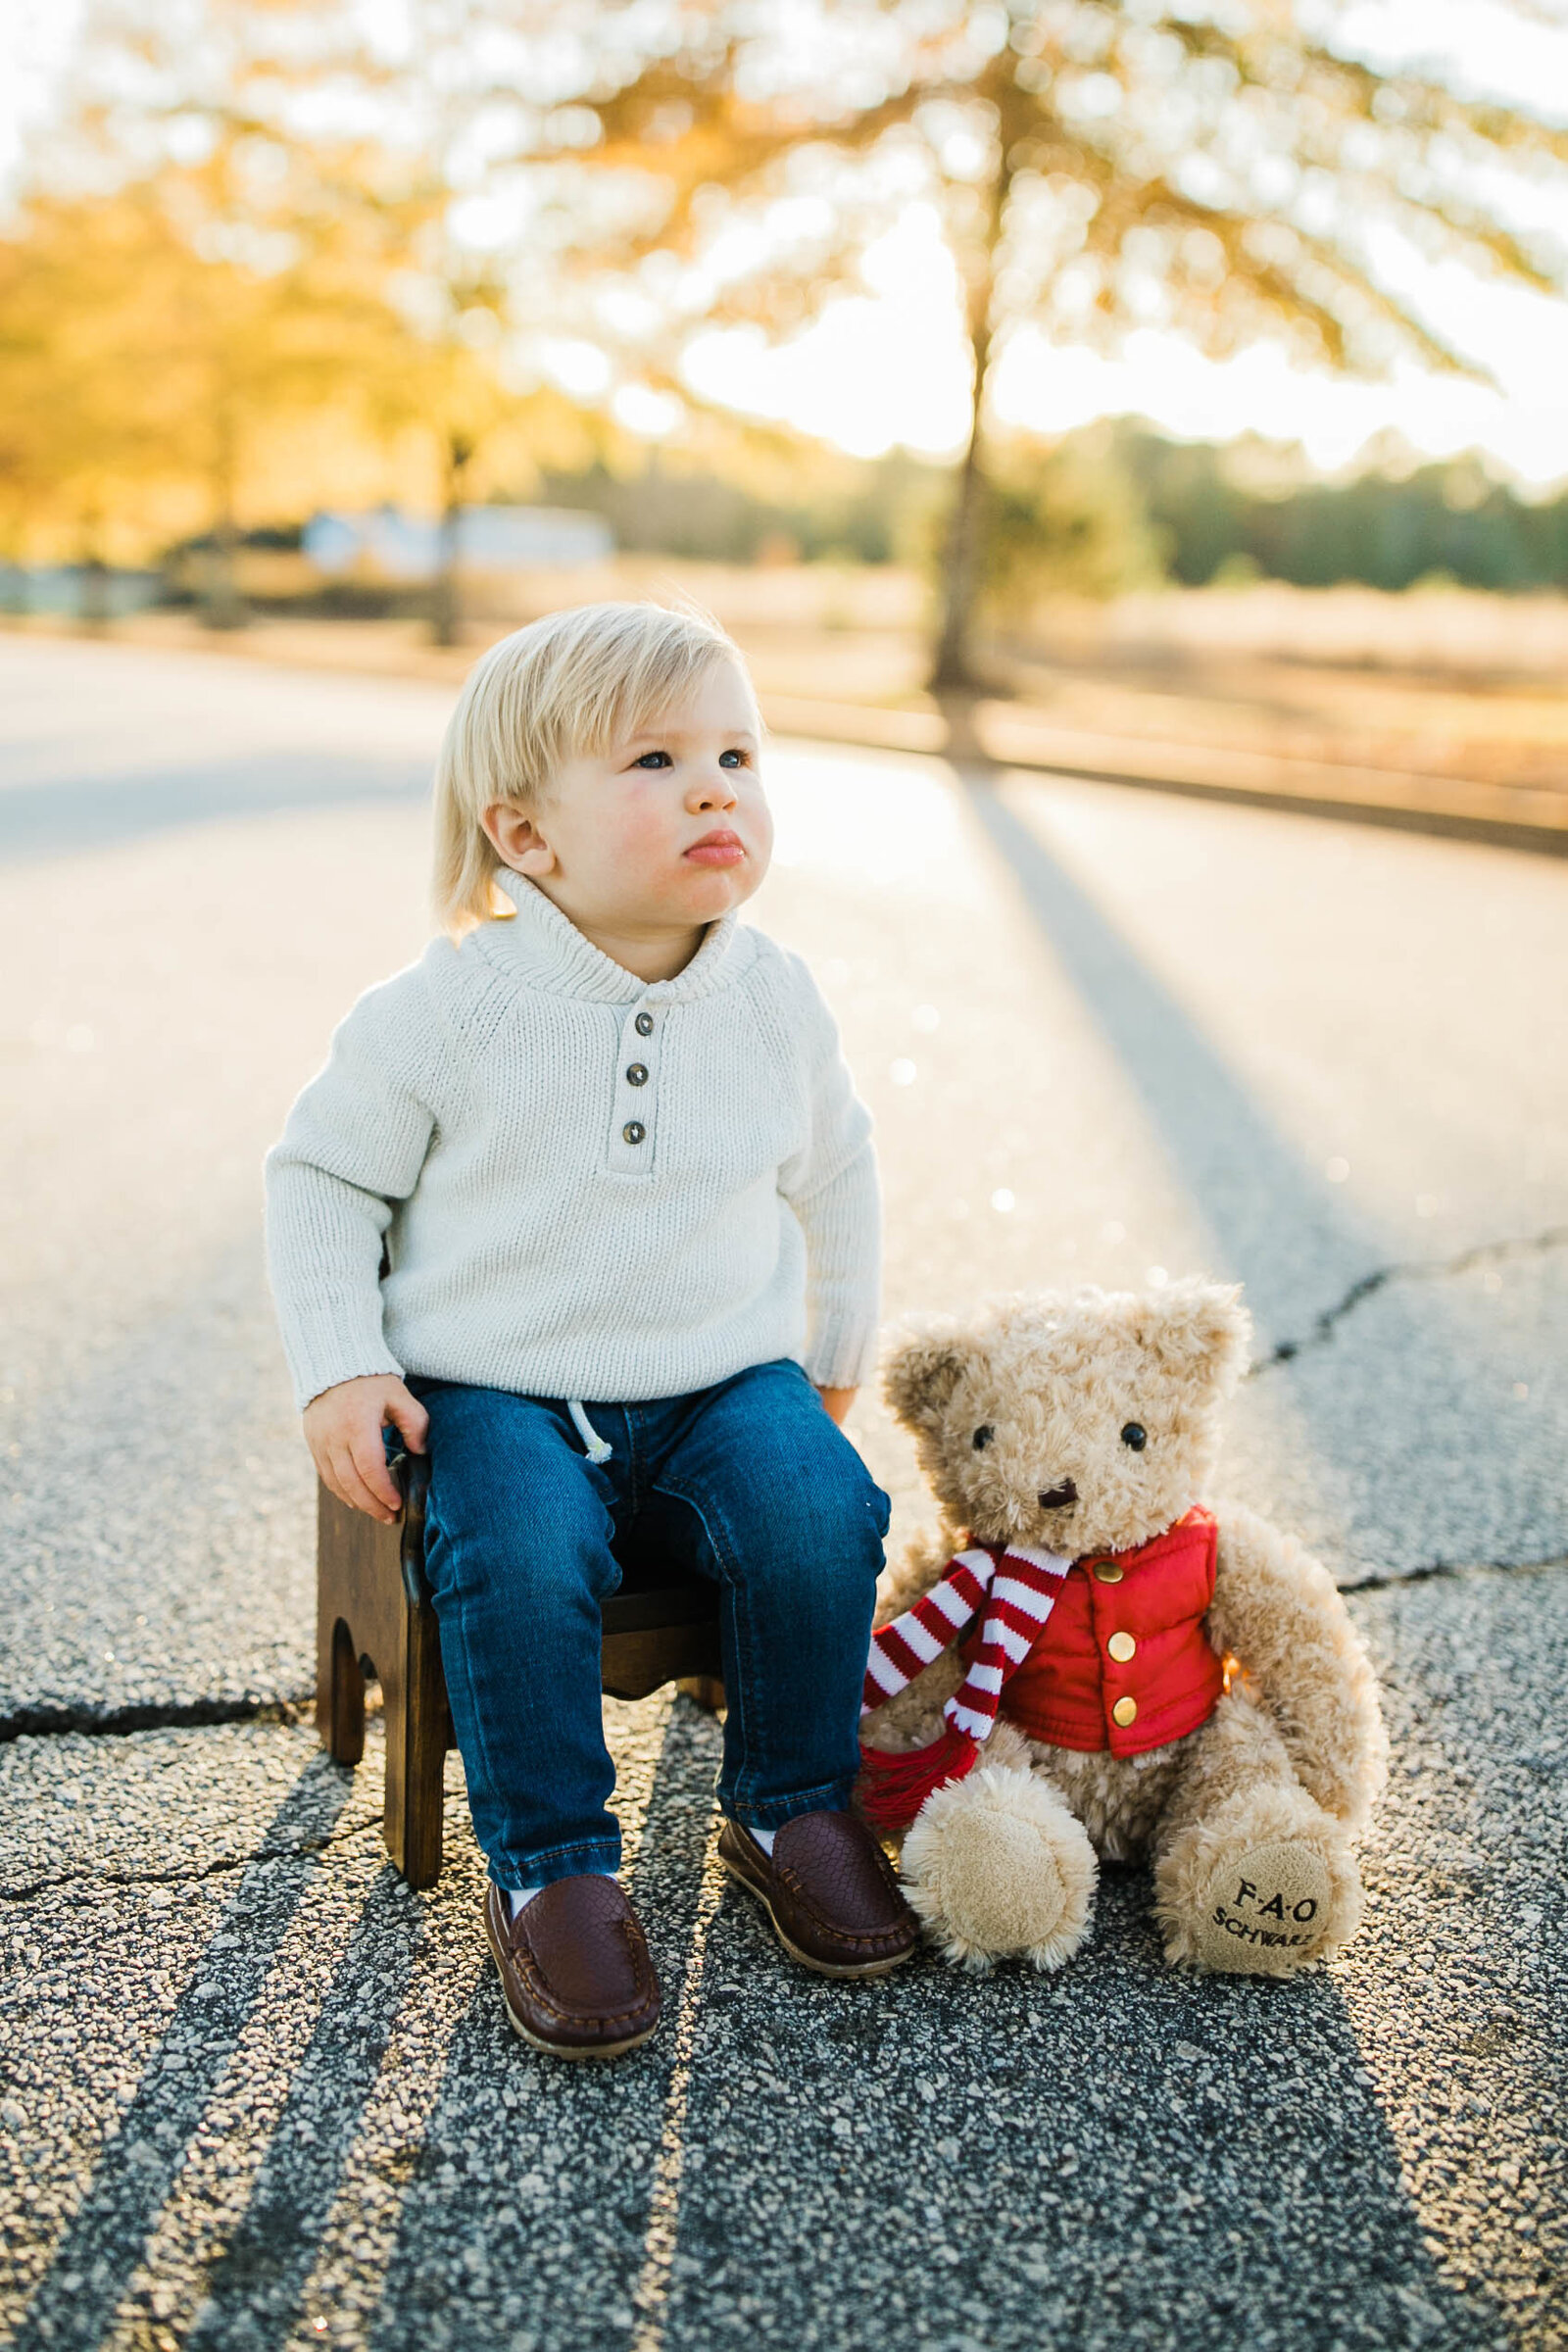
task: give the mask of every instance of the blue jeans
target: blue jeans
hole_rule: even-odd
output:
[[[654,1546],[718,1585],[726,1709],[718,1797],[724,1813],[749,1826],[775,1830],[797,1814],[847,1807],[858,1766],[858,1726],[874,1598],[891,1504],[794,1360],[777,1359],[692,1394],[633,1404],[586,1402],[591,1425],[612,1449],[607,1462],[590,1462],[564,1401],[414,1376],[408,1384],[430,1413],[426,1559],[454,1725],[465,1765],[474,1829],[497,1884],[513,1888],[619,1865],[619,1828],[608,1808],[615,1774],[602,1735],[600,1603],[616,1589],[626,1544]]]

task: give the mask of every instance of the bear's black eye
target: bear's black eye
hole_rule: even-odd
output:
[[[972,1441],[973,1446],[976,1450],[982,1449],[991,1443],[995,1435],[994,1428],[990,1425],[985,1425],[975,1430]]]
[[[1142,1451],[1148,1443],[1147,1432],[1143,1426],[1135,1422],[1130,1422],[1121,1429],[1121,1441],[1134,1451]]]

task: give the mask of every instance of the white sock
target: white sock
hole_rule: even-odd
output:
[[[527,1887],[519,1889],[503,1889],[507,1897],[511,1916],[514,1920],[541,1889],[537,1887]],[[615,1877],[615,1873],[608,1870],[589,1874]]]
[[[747,1831],[752,1839],[767,1856],[771,1857],[777,1831],[752,1828]]]

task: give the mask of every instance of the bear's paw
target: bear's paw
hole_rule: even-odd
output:
[[[976,1972],[988,1971],[1002,1957],[1022,1957],[1042,1971],[1059,1967],[1079,1948],[1088,1931],[1097,1877],[1095,1854],[1080,1824],[1051,1788],[1025,1769],[982,1766],[933,1792],[905,1840],[902,1861],[907,1897],[946,1959]]]

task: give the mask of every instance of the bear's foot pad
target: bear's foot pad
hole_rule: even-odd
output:
[[[1194,1955],[1205,1969],[1227,1973],[1290,1975],[1311,1958],[1323,1940],[1329,1924],[1332,1885],[1327,1861],[1313,1845],[1301,1840],[1281,1839],[1253,1846],[1228,1857],[1210,1879],[1194,1940]]]

